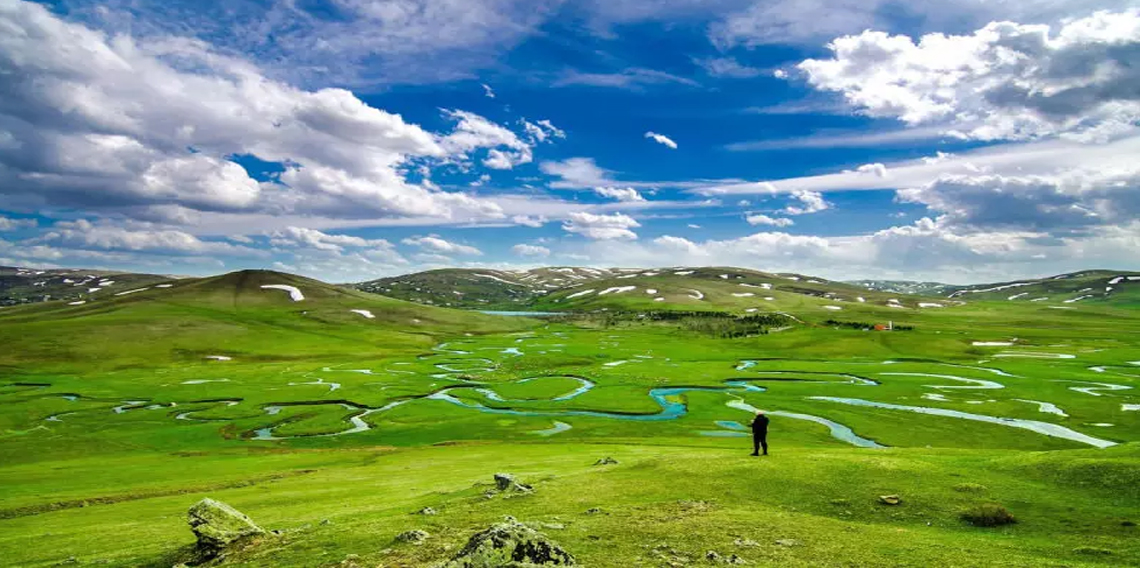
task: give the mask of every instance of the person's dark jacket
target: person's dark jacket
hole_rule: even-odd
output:
[[[769,418],[765,415],[757,415],[751,425],[753,433],[766,433],[768,428]]]

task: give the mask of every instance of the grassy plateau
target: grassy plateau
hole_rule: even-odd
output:
[[[172,566],[193,541],[185,511],[205,496],[229,503],[266,528],[282,531],[227,558],[227,566],[434,566],[452,557],[472,534],[508,515],[538,528],[588,566],[701,566],[734,558],[752,565],[831,566],[1114,566],[1140,565],[1140,279],[1091,271],[1067,285],[1037,283],[1031,295],[983,287],[951,297],[906,296],[804,277],[730,269],[692,269],[631,274],[606,270],[540,293],[495,293],[495,308],[525,297],[524,309],[567,315],[511,318],[415,303],[272,271],[246,271],[205,279],[151,280],[128,294],[96,296],[83,303],[51,301],[0,310],[0,565]],[[752,457],[747,426],[756,408],[770,412],[770,457]],[[533,495],[485,497],[497,472],[508,472],[535,487]],[[422,544],[400,543],[394,536],[416,528],[430,534]],[[981,527],[995,504],[1016,522]],[[446,274],[447,287],[467,277]]]

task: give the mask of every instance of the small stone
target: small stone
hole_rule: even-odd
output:
[[[611,457],[607,456],[598,460],[594,463],[595,466],[612,465],[616,465],[620,463],[617,460]]]
[[[780,546],[791,547],[798,546],[802,545],[800,541],[793,539],[779,539],[774,542]]]
[[[721,560],[721,555],[715,551],[709,550],[711,551],[706,552],[705,558],[711,562],[716,562]]]
[[[735,554],[730,554],[724,561],[726,564],[741,565],[747,564],[747,561]]]
[[[604,511],[600,508],[596,507],[592,507],[592,508],[586,510],[585,513],[590,515],[599,514],[600,514]]]
[[[895,506],[901,504],[901,497],[897,495],[883,495],[879,497],[880,502],[887,505]]]
[[[399,542],[409,543],[418,545],[423,543],[430,536],[427,532],[416,529],[399,533],[395,538]]]
[[[240,539],[265,533],[264,529],[258,526],[247,516],[229,505],[206,497],[188,510],[188,522],[197,539],[197,545],[200,551],[213,554]]]
[[[325,526],[333,524],[331,523],[333,522],[329,519],[323,519],[320,523],[321,525],[325,525]]]
[[[435,515],[438,513],[434,508],[430,507],[425,507],[416,512],[420,515]]]
[[[740,538],[734,540],[734,545],[738,547],[759,547],[760,545],[759,543],[753,540],[749,539],[738,539]]]

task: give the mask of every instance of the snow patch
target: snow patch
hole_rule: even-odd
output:
[[[587,295],[595,292],[595,289],[588,289],[568,295],[566,299],[571,299]]]
[[[375,317],[373,313],[369,310],[361,309],[351,309],[350,312],[358,314],[368,319],[374,319]]]
[[[1086,299],[1093,297],[1092,295],[1083,295],[1076,298],[1065,300],[1064,299],[1063,303],[1073,303]]]
[[[923,303],[921,302],[917,305],[921,308],[940,308],[945,307],[941,304],[937,303]]]
[[[1011,346],[1015,344],[1013,342],[993,341],[975,341],[971,343],[973,346],[992,347]]]
[[[747,297],[752,297],[756,295],[753,293],[733,293],[732,296],[737,297],[742,297],[740,298]]]
[[[697,300],[702,300],[705,296],[700,290],[690,289],[691,294],[688,296]]]
[[[598,296],[606,295],[610,293],[614,293],[618,294],[634,290],[636,289],[636,286],[623,286],[619,287],[614,287],[608,288],[598,293]]]
[[[233,358],[228,356],[214,355],[210,355],[203,358],[208,360],[225,361],[229,361]],[[186,384],[188,383],[183,383]]]
[[[121,296],[135,293],[148,290],[150,288],[148,287],[146,288],[142,288],[136,289],[120,292],[115,294],[115,296]]]
[[[84,300],[80,300],[76,301],[70,302],[67,304],[71,306],[76,306],[85,304],[87,302]]]
[[[288,292],[292,301],[297,302],[304,300],[305,298],[302,292],[296,287],[289,285],[270,284],[272,285],[263,285],[259,288],[268,289],[280,290]]]
[[[159,284],[154,286],[156,288],[170,288],[174,285],[170,284]]]
[[[826,305],[822,308],[829,310],[835,311],[839,311],[843,309],[843,308],[839,306],[830,305]]]
[[[993,357],[1000,358],[1029,358],[1052,359],[1074,359],[1077,357],[1071,354],[1057,353],[1035,352],[1027,351],[1019,352],[1006,351],[993,355]]]

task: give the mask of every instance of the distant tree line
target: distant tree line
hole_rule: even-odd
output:
[[[868,331],[876,329],[876,325],[882,326],[884,324],[879,324],[863,322],[847,321],[842,321],[830,319],[823,323],[828,326],[858,330],[864,330]],[[914,329],[913,326],[901,325],[895,324],[891,329],[894,331],[910,331]]]
[[[671,323],[692,332],[719,338],[736,338],[769,334],[769,328],[788,326],[792,320],[786,316],[778,314],[753,314],[741,316],[721,311],[687,311],[671,310],[649,311],[616,310],[587,313],[568,314],[559,318],[568,321],[575,321],[593,323],[606,328],[624,324],[662,322]]]

